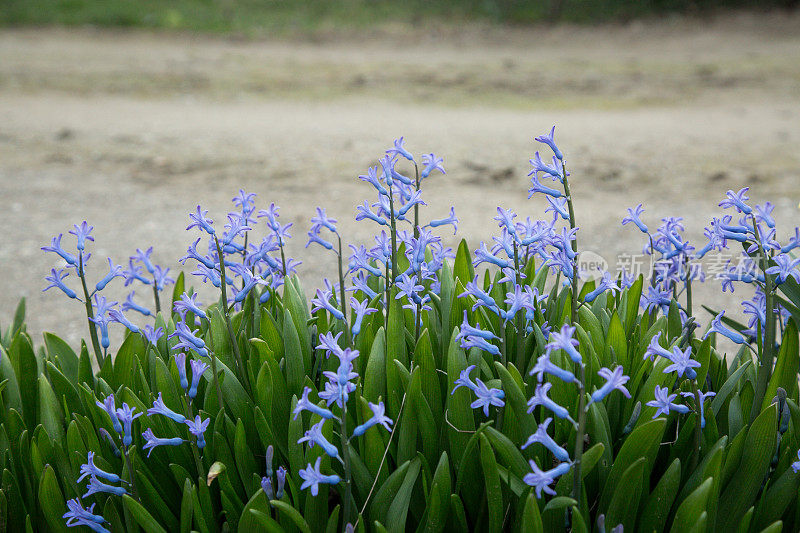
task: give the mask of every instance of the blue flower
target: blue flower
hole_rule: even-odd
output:
[[[329,301],[334,297],[332,291],[330,290],[317,289],[316,293],[316,297],[311,299],[312,307],[312,313],[322,310],[326,310],[335,318],[339,320],[344,320],[344,316],[342,312]]]
[[[53,252],[60,256],[67,264],[75,266],[77,265],[77,260],[75,256],[65,251],[62,247],[61,242],[63,235],[62,233],[57,236],[52,238],[52,242],[50,246],[47,246],[40,248],[44,251],[48,251]]]
[[[93,226],[91,226],[85,221],[83,221],[80,226],[76,225],[73,225],[74,229],[69,231],[69,232],[77,237],[77,249],[82,252],[85,248],[85,240],[94,241],[94,238],[90,234],[93,229]]]
[[[500,355],[500,351],[498,347],[488,342],[485,338],[474,336],[465,336],[461,338],[460,347],[464,349],[475,348],[485,351],[494,355]]]
[[[52,267],[50,276],[46,276],[45,280],[51,282],[48,286],[44,288],[42,292],[54,287],[59,289],[70,298],[78,300],[76,292],[65,285],[62,280],[70,274],[63,269],[57,270]]]
[[[726,199],[719,203],[719,206],[725,209],[732,207],[741,213],[748,214],[752,213],[752,208],[745,203],[749,199],[746,194],[750,187],[746,187],[735,193],[731,190],[727,191],[726,195]]]
[[[385,407],[383,402],[375,404],[368,402],[368,404],[373,413],[372,417],[364,423],[356,427],[353,431],[352,436],[355,437],[359,436],[365,433],[367,429],[375,425],[382,425],[387,431],[391,431],[392,420],[385,415]]]
[[[480,329],[480,325],[478,322],[475,327],[474,327],[469,324],[467,316],[467,312],[465,309],[463,316],[463,321],[460,327],[459,333],[457,334],[456,339],[460,339],[468,336],[479,337],[488,340],[496,339],[499,338],[490,331]]]
[[[528,412],[532,412],[534,408],[540,405],[551,411],[559,418],[568,420],[574,423],[573,419],[571,418],[567,409],[557,404],[547,396],[552,384],[550,383],[541,383],[536,386],[533,398],[532,396],[528,402]]]
[[[122,311],[134,310],[145,316],[151,316],[152,312],[148,309],[134,302],[133,299],[136,291],[132,291],[127,297],[125,301],[121,306]]]
[[[148,428],[142,435],[146,442],[142,447],[143,450],[148,450],[148,456],[149,458],[153,449],[158,446],[162,446],[166,445],[171,446],[177,446],[182,444],[186,441],[179,437],[165,438],[159,438],[154,435],[152,429]]]
[[[286,477],[287,471],[282,465],[277,470],[277,487],[276,498],[280,500],[283,496]]]
[[[370,263],[370,259],[368,251],[364,245],[357,247],[353,245],[349,245],[352,251],[349,260],[349,272],[356,272],[360,270],[365,270],[373,276],[380,277],[381,275],[381,270],[371,264]]]
[[[701,424],[701,429],[705,428],[704,403],[706,398],[716,396],[716,393],[710,391],[705,393],[699,392],[700,401],[699,405]],[[698,400],[693,392],[683,392],[680,394],[684,397],[692,398],[696,401]]]
[[[480,247],[475,252],[476,259],[473,262],[473,266],[477,266],[482,263],[486,262],[491,263],[501,268],[505,268],[513,265],[507,260],[498,257],[493,254],[487,248],[485,242],[481,242]]]
[[[404,138],[400,137],[399,139],[394,140],[394,144],[393,148],[386,150],[386,154],[391,155],[398,155],[403,157],[410,161],[414,160],[413,156],[403,147]]]
[[[204,373],[210,366],[201,360],[192,359],[190,362],[192,373],[192,378],[191,385],[186,395],[191,399],[196,397],[200,379]]]
[[[538,182],[538,175],[540,172],[550,176],[554,180],[562,181],[562,177],[557,167],[551,167],[543,162],[538,151],[536,151],[534,157],[530,162],[533,168],[528,175],[533,176],[532,180],[534,183]]]
[[[311,391],[310,387],[305,387],[303,391],[302,396],[297,402],[293,411],[294,416],[293,419],[296,419],[299,414],[303,411],[309,411],[319,416],[323,419],[327,419],[334,418],[334,414],[329,410],[319,406],[308,400],[308,396]]]
[[[549,202],[549,207],[545,209],[545,213],[549,212],[553,212],[553,224],[557,221],[559,217],[564,220],[569,221],[569,215],[566,198],[555,198],[549,195],[545,198]]]
[[[124,429],[123,444],[126,448],[132,444],[132,421],[140,416],[143,413],[133,413],[137,409],[134,407],[130,407],[127,403],[123,403],[121,408],[116,409],[116,413],[117,417],[122,424]]]
[[[616,389],[623,393],[627,398],[631,398],[630,393],[625,386],[631,377],[623,375],[624,369],[622,365],[618,365],[613,371],[605,367],[602,368],[597,372],[599,376],[605,379],[606,383],[603,385],[591,395],[591,402],[600,402],[612,391]]]
[[[148,417],[157,414],[167,417],[178,423],[183,423],[186,419],[184,415],[175,412],[170,409],[164,404],[161,391],[159,392],[158,397],[153,403],[153,407],[147,410]]]
[[[172,348],[177,349],[183,349],[195,351],[199,356],[208,357],[208,352],[204,341],[195,335],[195,331],[191,330],[185,322],[180,322],[176,324],[176,330],[167,337],[169,338],[178,337],[181,342],[178,343]]]
[[[423,154],[422,158],[422,162],[424,166],[423,170],[420,173],[420,178],[423,179],[427,178],[433,170],[439,170],[442,174],[446,174],[444,167],[442,165],[444,159],[437,157],[432,153],[427,154]]]
[[[326,419],[323,419],[313,426],[296,442],[299,444],[303,442],[308,442],[309,447],[311,448],[315,445],[319,445],[327,455],[335,458],[338,457],[338,449],[327,440],[322,433],[322,427]]]
[[[701,366],[700,362],[691,359],[691,355],[692,351],[691,347],[687,347],[686,350],[682,351],[678,347],[674,347],[671,358],[672,364],[668,366],[664,369],[664,373],[676,372],[678,377],[683,377],[685,372],[687,378],[692,379],[696,379],[696,373],[693,369]]]
[[[543,381],[545,373],[552,375],[567,383],[571,383],[577,381],[573,373],[558,366],[551,362],[547,353],[538,357],[537,362],[528,374],[532,375],[536,375],[540,384]]]
[[[721,311],[712,321],[711,327],[703,338],[712,333],[718,333],[726,337],[737,344],[745,344],[746,342],[745,338],[739,333],[726,327],[722,322],[725,311]]]
[[[206,444],[204,433],[210,423],[210,419],[203,420],[200,415],[197,415],[194,420],[187,419],[184,423],[188,426],[189,430],[197,439],[197,448],[200,449],[204,448]]]
[[[275,499],[274,488],[273,490],[272,482],[270,477],[262,477],[261,483],[261,487],[265,494],[268,500],[272,500]]]
[[[612,294],[619,291],[619,287],[614,279],[608,271],[603,272],[603,276],[596,288],[584,297],[584,301],[588,303],[594,301],[601,293],[611,290]]]
[[[629,223],[633,223],[644,233],[648,234],[649,232],[647,226],[641,221],[640,217],[644,210],[641,203],[636,206],[637,207],[627,209],[629,215],[622,219],[622,226],[626,225]]]
[[[187,377],[185,364],[186,358],[186,352],[176,352],[173,356],[178,372],[181,386],[184,390],[188,389],[189,384]]]
[[[187,312],[191,312],[201,319],[207,319],[206,313],[198,306],[200,305],[197,301],[197,294],[195,293],[190,295],[186,292],[182,292],[180,299],[175,301],[172,308],[185,320],[185,316]]]
[[[351,308],[355,314],[355,319],[353,320],[352,333],[355,338],[360,332],[362,323],[364,316],[375,313],[379,310],[368,307],[370,302],[367,298],[360,303],[355,297],[351,297],[350,301],[351,305]]]
[[[523,449],[535,443],[540,443],[552,453],[557,460],[562,461],[571,461],[568,452],[562,447],[557,444],[547,432],[548,427],[552,421],[552,417],[548,417],[543,423],[539,425],[535,433],[531,435],[521,447]]]
[[[670,410],[680,413],[685,413],[689,412],[689,408],[684,405],[673,404],[673,400],[677,397],[677,394],[669,394],[669,389],[666,387],[662,387],[656,386],[654,392],[655,400],[647,402],[647,406],[656,407],[657,410],[652,419],[656,418],[661,414],[669,415]]]
[[[545,346],[547,355],[553,350],[564,350],[573,362],[578,363],[582,363],[582,358],[580,354],[575,348],[579,345],[578,341],[573,338],[576,328],[568,325],[564,324],[559,332],[552,332],[550,335],[551,342]]]
[[[101,334],[101,347],[108,349],[110,342],[108,335],[108,324],[110,320],[108,313],[113,307],[117,305],[117,302],[109,302],[105,297],[95,294],[94,297],[94,318],[90,320],[99,327]]]
[[[69,527],[79,526],[83,525],[89,528],[96,533],[110,533],[110,531],[101,525],[107,521],[102,516],[93,514],[95,503],[91,504],[88,508],[84,508],[77,498],[66,501],[68,510],[62,517],[66,520],[66,525]]]
[[[505,404],[503,400],[504,396],[504,391],[496,388],[488,388],[483,381],[478,378],[473,382],[470,377],[470,373],[475,367],[475,365],[471,365],[461,371],[459,378],[454,381],[454,387],[451,393],[452,396],[459,387],[463,386],[473,391],[477,398],[471,405],[472,409],[482,407],[485,415],[488,416],[489,406],[494,405],[502,408]]]
[[[175,279],[168,276],[170,268],[162,269],[162,266],[156,265],[153,273],[155,286],[158,291],[162,291],[166,285],[175,283]]]
[[[454,229],[454,236],[457,232],[458,224],[458,219],[455,214],[454,207],[451,207],[449,216],[447,218],[437,219],[431,220],[425,227],[439,227],[445,225],[452,225]]]
[[[328,475],[323,475],[320,471],[321,457],[318,457],[313,467],[309,462],[307,468],[299,470],[299,474],[303,481],[301,486],[301,490],[310,488],[312,496],[317,496],[319,491],[319,483],[337,485],[340,481],[340,477],[334,474]]]
[[[563,155],[559,149],[556,145],[554,140],[554,136],[555,124],[551,129],[550,133],[542,135],[535,137],[535,140],[541,143],[548,145],[553,151],[555,155],[559,160],[563,160]]]
[[[201,206],[197,205],[196,213],[189,213],[189,216],[192,222],[186,229],[187,230],[197,227],[210,235],[215,235],[215,230],[212,225],[214,220],[206,218],[208,211],[201,211]]]
[[[381,225],[389,226],[389,222],[383,217],[373,213],[370,209],[368,204],[365,200],[362,205],[358,205],[356,208],[357,210],[357,214],[355,218],[356,221],[360,221],[364,219],[369,219]]]
[[[561,463],[552,469],[547,471],[542,471],[533,460],[529,460],[532,472],[527,474],[523,477],[523,481],[528,485],[533,487],[536,493],[537,498],[541,498],[541,492],[552,495],[557,493],[549,486],[554,483],[555,479],[568,472],[571,467],[571,463],[565,462]]]
[[[788,278],[792,277],[796,282],[800,283],[800,271],[798,271],[798,265],[800,265],[800,258],[794,259],[787,254],[783,253],[774,257],[774,260],[777,264],[765,270],[767,274],[775,275],[777,283],[780,284],[785,283]]]
[[[96,405],[105,411],[109,416],[112,423],[113,428],[118,434],[122,434],[123,428],[117,416],[116,412],[115,399],[113,394],[109,394],[102,403],[100,401],[96,401]]]
[[[155,267],[150,259],[153,251],[153,247],[151,245],[146,251],[136,248],[136,255],[132,256],[131,259],[140,261],[144,266],[149,273],[152,274],[155,272]]]
[[[798,450],[798,461],[793,462],[791,465],[792,468],[795,473],[800,472],[800,450]]]
[[[254,211],[256,194],[254,193],[248,193],[241,189],[240,189],[238,195],[232,198],[234,205],[240,209],[245,218],[249,216]]]
[[[76,479],[77,483],[81,481],[87,476],[95,476],[106,480],[112,483],[119,483],[121,479],[117,474],[106,472],[101,469],[94,464],[94,459],[95,453],[90,451],[87,455],[87,463],[82,465],[80,469],[81,476]]]
[[[96,476],[92,475],[87,486],[87,492],[83,496],[83,499],[93,494],[100,493],[107,493],[119,496],[127,494],[126,488],[111,485],[101,482]]]
[[[128,320],[120,310],[116,309],[109,309],[108,313],[109,321],[119,323],[121,324],[134,333],[139,333],[139,328]]]

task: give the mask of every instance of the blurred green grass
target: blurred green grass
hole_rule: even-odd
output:
[[[406,0],[402,1],[392,0],[0,0],[0,26],[72,26],[129,27],[239,34],[249,36],[304,34],[326,31],[364,29],[389,24],[416,24],[430,22],[445,22],[451,24],[469,22],[525,25],[553,21],[587,23],[628,20],[632,18],[658,16],[668,13],[697,14],[731,8],[760,9],[774,7],[794,7],[799,0]]]

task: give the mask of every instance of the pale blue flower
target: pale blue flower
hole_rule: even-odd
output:
[[[352,437],[356,437],[365,433],[367,429],[375,425],[382,425],[387,431],[391,431],[392,420],[385,415],[385,407],[383,402],[379,402],[375,404],[368,402],[368,404],[373,413],[372,417],[364,423],[356,427],[353,431]]]
[[[339,476],[334,474],[328,475],[323,475],[320,471],[321,457],[318,457],[313,467],[309,462],[307,468],[299,470],[299,474],[303,482],[301,485],[301,490],[309,488],[312,496],[317,496],[319,491],[319,484],[330,484],[335,485],[340,482]]]
[[[547,432],[548,427],[552,421],[552,417],[548,417],[543,423],[539,425],[535,433],[531,435],[521,447],[522,450],[535,443],[540,443],[552,453],[557,460],[562,461],[570,461],[569,453],[562,447],[557,444]]]

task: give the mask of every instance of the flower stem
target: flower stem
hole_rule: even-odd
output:
[[[345,297],[345,289],[343,268],[342,243],[341,238],[337,232],[338,244],[338,267],[340,298],[340,306],[343,317],[345,337],[345,342],[348,347],[350,344],[350,337],[351,333],[348,325],[347,314],[347,307]]]
[[[345,492],[343,504],[343,511],[342,516],[341,531],[344,531],[346,526],[350,522],[352,491],[351,474],[351,469],[349,453],[349,444],[347,438],[347,426],[346,422],[347,412],[346,404],[342,406],[341,429],[341,433],[340,437],[342,445],[342,453],[343,457]]]
[[[227,302],[226,277],[223,253],[216,235],[214,239],[219,258],[221,299],[221,305],[224,317],[236,363],[240,379],[244,383],[246,391],[250,394],[250,383],[243,364],[237,340],[231,322]],[[215,375],[216,379],[216,370]]]
[[[586,394],[585,365],[581,362],[575,364],[578,366],[579,388],[578,422],[573,459],[574,463],[573,470],[573,485],[572,496],[578,504],[580,510],[582,494],[582,478],[581,471],[586,419]],[[577,323],[578,303],[578,248],[577,237],[572,240],[572,249],[574,253],[571,289],[572,302],[571,309],[571,322],[573,326]],[[565,163],[562,160],[563,183],[568,206],[570,229],[576,229],[576,222],[573,205]]]
[[[766,271],[769,266],[768,262],[769,258],[764,250],[758,226],[755,216],[751,215],[755,237],[760,258],[759,265],[764,277],[765,311],[766,322],[764,330],[763,345],[759,362],[755,392],[751,412],[750,421],[751,425],[760,412],[761,408],[771,375],[774,360],[775,328],[773,285],[772,278]]]
[[[130,479],[130,483],[132,488],[132,494],[133,498],[139,501],[137,485],[136,484],[134,472],[131,463],[129,455],[129,448],[123,444],[123,448],[124,456]]]
[[[84,295],[84,300],[87,316],[87,320],[92,344],[98,366],[98,368],[102,368],[104,360],[101,351],[97,335],[96,326],[92,319],[94,318],[93,309],[87,287],[85,278],[85,274],[83,266],[83,254],[80,252],[78,269]]]

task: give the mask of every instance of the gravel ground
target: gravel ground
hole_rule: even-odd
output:
[[[354,221],[355,205],[372,198],[370,188],[357,179],[400,134],[411,151],[441,154],[448,172],[425,183],[426,217],[439,218],[453,205],[460,219],[459,234],[473,245],[490,238],[497,205],[539,218],[546,204],[540,199],[526,200],[528,161],[535,149],[532,138],[557,124],[557,139],[569,162],[583,248],[597,252],[613,264],[619,253],[638,253],[643,243],[639,232],[619,226],[625,208],[644,201],[649,222],[668,215],[684,216],[690,240],[701,242],[703,228],[725,191],[750,185],[753,201],[773,200],[783,238],[800,220],[800,15],[730,16],[707,22],[676,20],[613,27],[516,30],[431,28],[300,42],[270,41],[247,42],[182,35],[53,30],[2,30],[0,36],[0,235],[0,322],[7,326],[18,298],[27,297],[29,329],[38,339],[42,331],[54,331],[74,343],[86,333],[80,305],[41,287],[54,258],[38,249],[85,218],[95,226],[94,274],[101,275],[106,255],[121,263],[139,247],[154,246],[156,260],[174,269],[193,236],[184,231],[188,212],[200,202],[215,219],[223,217],[239,187],[258,194],[259,208],[277,202],[284,220],[295,222],[290,254],[302,259],[301,277],[308,288],[334,272],[333,259],[315,248],[303,249],[309,218],[318,204],[339,220],[344,237],[354,243],[367,241],[374,227]],[[747,294],[719,297],[719,283],[711,281],[699,289],[695,301],[731,306]],[[125,298],[121,287],[110,287],[111,294]]]

